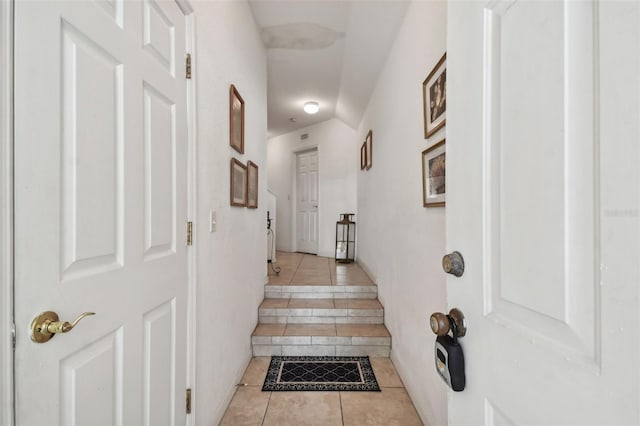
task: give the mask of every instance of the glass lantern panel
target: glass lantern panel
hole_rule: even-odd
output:
[[[353,260],[355,259],[354,252],[355,248],[355,244],[354,243],[350,243],[348,244],[347,257],[348,259]]]

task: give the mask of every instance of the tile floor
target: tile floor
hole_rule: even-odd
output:
[[[409,426],[422,424],[410,398],[389,358],[370,358],[381,392],[261,392],[271,357],[253,357],[222,420],[221,425],[322,426],[342,425],[347,426]],[[341,264],[332,259],[297,253],[278,252],[275,265],[281,267],[281,273],[275,274],[269,267],[269,282],[265,291],[269,293],[269,287],[305,285],[340,286],[374,286],[373,282],[357,264]],[[318,299],[311,301],[293,298],[265,299],[261,308],[280,309],[314,308],[337,309],[367,309],[374,310],[382,308],[373,293],[374,300],[351,299]],[[313,324],[315,334],[337,339],[355,333],[364,333],[371,338],[388,338],[389,334],[383,324],[362,325],[338,324]],[[307,335],[310,327],[293,324],[259,324],[256,330],[256,336],[295,336],[301,333]]]
[[[282,268],[278,275],[269,268],[269,285],[326,285],[330,283],[332,285],[364,285],[369,286],[374,284],[363,270],[356,263],[348,264],[336,263],[334,259],[299,253],[277,252],[275,266]]]
[[[381,392],[262,392],[261,388],[270,362],[270,357],[254,357],[251,361],[231,402],[220,425],[247,426],[251,425],[278,426],[404,426],[423,425],[390,359],[386,358],[370,358]]]

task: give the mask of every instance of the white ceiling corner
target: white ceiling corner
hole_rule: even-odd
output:
[[[353,128],[357,128],[408,6],[409,1],[329,1],[307,0],[284,1],[266,0],[248,0],[267,48],[268,86],[268,127],[270,138],[333,118],[338,118]],[[318,101],[321,111],[314,115],[304,114],[302,107],[305,101]]]

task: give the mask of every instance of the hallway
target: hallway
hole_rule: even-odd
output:
[[[336,264],[334,259],[305,254],[278,252],[275,267],[282,267],[279,275],[269,269],[269,283],[265,287],[265,295],[279,295],[279,298],[267,298],[260,306],[260,321],[254,333],[254,341],[275,334],[276,339],[308,339],[311,345],[295,345],[293,340],[290,345],[254,345],[254,356],[257,348],[268,347],[275,351],[273,355],[285,355],[302,354],[294,351],[304,350],[307,355],[344,355],[340,351],[366,350],[362,354],[371,356],[371,363],[382,392],[265,392],[261,390],[271,357],[257,356],[252,359],[220,425],[400,425],[405,426],[422,424],[407,392],[390,359],[379,354],[387,354],[385,343],[390,343],[390,336],[383,323],[383,307],[376,298],[375,284],[357,264]],[[350,346],[338,344],[332,347],[330,339],[336,339],[336,343],[347,343],[343,340],[353,338],[383,345]],[[356,296],[368,294],[369,298],[342,298],[349,294]],[[312,339],[321,339],[322,345],[312,345]],[[321,293],[296,290],[313,289]],[[341,291],[351,289],[354,293]]]

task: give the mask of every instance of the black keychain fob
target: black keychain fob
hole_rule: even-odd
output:
[[[453,337],[447,334],[436,338],[435,347],[435,359],[436,369],[445,382],[455,391],[462,391],[465,387],[465,375],[464,356],[462,348],[457,340],[457,332],[455,322],[451,321],[452,333]]]

